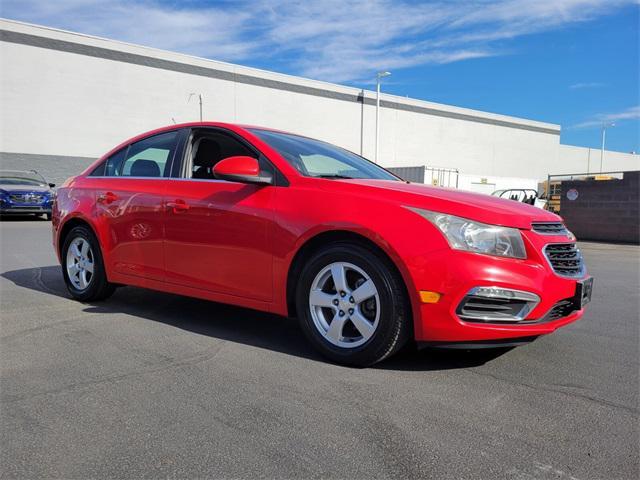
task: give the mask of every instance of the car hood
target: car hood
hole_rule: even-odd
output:
[[[414,183],[407,183],[398,181],[361,179],[343,179],[341,180],[327,180],[323,182],[323,189],[333,189],[349,191],[365,196],[370,195],[378,201],[383,194],[384,199],[402,204],[403,206],[419,208],[454,215],[485,223],[530,230],[532,222],[555,222],[562,221],[561,217],[542,209],[526,204],[512,200],[454,189]]]
[[[46,186],[38,186],[22,185],[4,184],[0,184],[0,189],[9,192],[49,192],[51,191],[50,187]]]

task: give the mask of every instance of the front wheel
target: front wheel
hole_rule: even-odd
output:
[[[64,242],[62,252],[62,266],[63,276],[68,290],[75,299],[85,302],[102,300],[108,298],[114,292],[115,288],[107,279],[100,247],[92,231],[87,226],[77,226],[70,231]]]
[[[411,331],[410,308],[402,278],[388,259],[376,252],[355,244],[339,243],[330,246],[316,253],[307,263],[302,271],[296,295],[297,312],[303,331],[318,350],[330,359],[339,363],[358,366],[368,366],[383,360],[397,351],[408,341]]]

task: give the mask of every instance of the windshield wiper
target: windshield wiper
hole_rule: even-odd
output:
[[[329,174],[325,175],[317,175],[314,177],[318,178],[337,179],[353,179],[354,177],[347,176],[343,175],[335,174]]]

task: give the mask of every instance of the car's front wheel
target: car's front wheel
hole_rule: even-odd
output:
[[[296,296],[296,306],[299,319],[304,332],[317,349],[331,360],[348,365],[367,366],[380,361],[398,351],[407,341],[411,333],[410,309],[402,279],[390,261],[377,252],[356,244],[346,243],[336,243],[318,252],[310,258],[302,270]]]
[[[65,239],[62,250],[62,269],[65,282],[68,290],[75,299],[85,302],[106,299],[114,292],[116,286],[110,283],[107,279],[101,252],[99,245],[92,231],[87,226],[77,226],[71,230]]]

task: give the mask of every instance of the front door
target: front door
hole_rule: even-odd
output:
[[[219,180],[213,178],[212,167],[221,159],[236,155],[260,156],[250,147],[235,137],[217,130],[197,130],[192,137],[181,179],[169,179],[166,192],[165,251],[166,281],[172,283],[234,296],[266,301],[272,300],[272,261],[271,230],[273,226],[273,199],[275,187]]]

